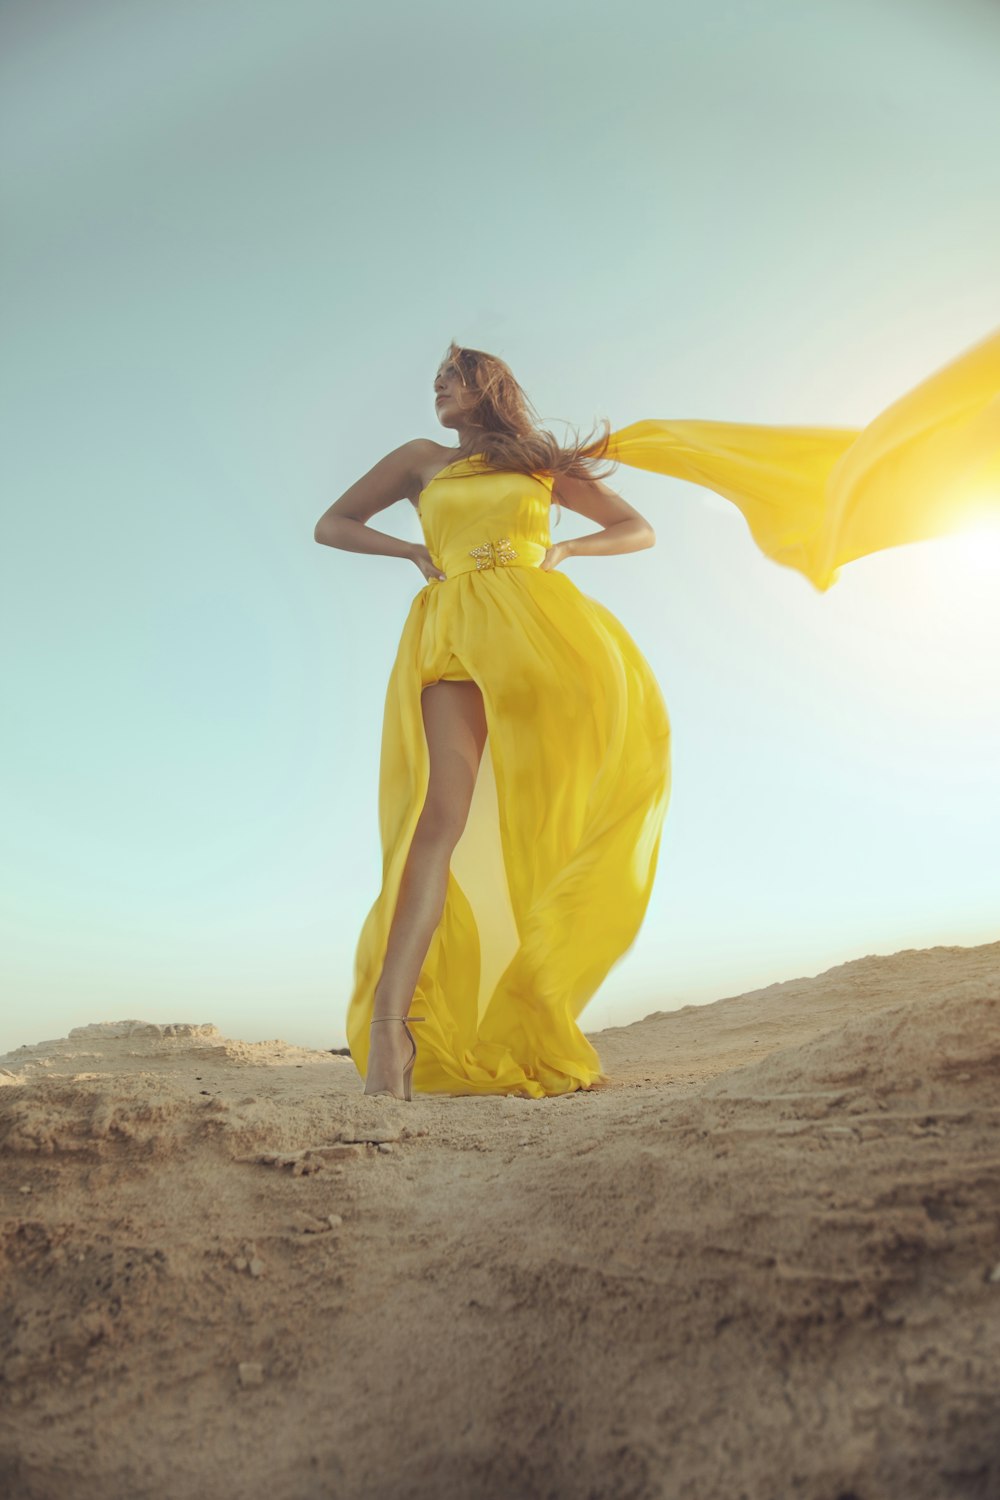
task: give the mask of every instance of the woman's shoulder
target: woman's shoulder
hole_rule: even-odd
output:
[[[430,481],[436,471],[449,463],[449,456],[453,451],[429,438],[415,438],[402,445],[402,449],[409,457],[411,472],[411,487],[407,497],[416,509],[418,505],[420,494]]]
[[[449,447],[430,439],[417,439],[412,442],[413,464],[415,476],[415,489],[411,499],[416,507],[422,489],[427,487],[436,475],[457,462],[462,456],[455,447]]]

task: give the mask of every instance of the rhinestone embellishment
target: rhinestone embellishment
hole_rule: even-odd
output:
[[[477,570],[489,568],[494,568],[498,565],[505,565],[518,556],[516,550],[512,548],[508,537],[503,537],[494,542],[490,541],[469,550],[469,555],[475,557]]]

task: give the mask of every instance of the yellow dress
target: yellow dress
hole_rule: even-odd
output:
[[[421,707],[422,688],[441,679],[472,679],[481,689],[489,732],[467,825],[453,854],[443,913],[424,960],[410,1010],[427,1019],[416,1031],[415,1091],[454,1095],[510,1093],[539,1098],[588,1087],[604,1076],[598,1054],[577,1023],[583,1008],[637,937],[651,895],[670,792],[670,720],[653,670],[620,620],[558,569],[539,569],[548,546],[552,477],[490,470],[478,454],[443,468],[420,495],[419,514],[428,552],[447,578],[428,581],[415,596],[405,620],[385,699],[379,785],[382,886],[361,930],[347,1015],[348,1045],[362,1078],[367,1073],[369,1023],[403,871],[430,777]],[[609,454],[622,462],[706,485],[738,505],[760,550],[826,590],[845,561],[1000,514],[1000,332],[900,399],[862,430],[644,419],[613,433]]]

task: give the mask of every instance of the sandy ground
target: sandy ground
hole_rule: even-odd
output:
[[[598,1497],[602,1500],[942,1500],[1000,1495],[1000,943],[867,956],[824,973],[592,1035],[613,1085],[557,1099],[365,1099],[351,1059],[285,1044],[230,1041],[209,1024],[100,1023],[0,1058],[0,1268],[0,1492],[6,1500],[315,1500],[337,1497],[497,1500],[501,1497]]]

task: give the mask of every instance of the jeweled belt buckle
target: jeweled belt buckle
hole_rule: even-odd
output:
[[[489,568],[494,568],[498,565],[505,565],[518,556],[516,550],[511,547],[509,537],[499,538],[496,543],[490,541],[469,550],[469,555],[475,557],[477,570]]]

